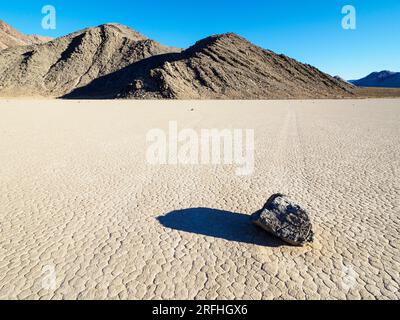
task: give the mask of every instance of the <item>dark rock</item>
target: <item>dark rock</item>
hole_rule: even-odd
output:
[[[268,232],[278,237],[291,245],[302,246],[313,241],[314,233],[312,229],[312,225],[309,217],[306,211],[292,201],[287,197],[281,194],[276,194],[271,196],[263,208],[252,215],[251,219],[254,224],[262,228]]]
[[[143,81],[139,80],[135,80],[133,84],[133,87],[137,90],[143,89],[144,85],[143,86]]]

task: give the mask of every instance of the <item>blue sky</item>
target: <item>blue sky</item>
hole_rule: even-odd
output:
[[[124,0],[68,0],[28,0],[2,0],[0,4],[0,19],[4,20],[25,33],[33,33],[52,36],[64,35],[76,30],[109,22],[117,22],[127,25],[164,44],[186,48],[201,38],[214,34],[228,32],[235,32],[245,37],[256,44],[313,65],[324,71],[333,75],[337,74],[346,79],[353,79],[362,77],[373,71],[387,70],[400,71],[400,0],[248,0],[244,1],[210,0],[195,1],[183,0],[151,0],[146,1]],[[55,6],[57,13],[57,29],[53,31],[43,30],[41,26],[42,15],[41,10],[43,6],[49,4]],[[357,30],[344,30],[341,25],[342,15],[341,10],[344,5],[353,5],[357,11]]]

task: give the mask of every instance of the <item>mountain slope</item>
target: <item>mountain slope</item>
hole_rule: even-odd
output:
[[[0,19],[0,50],[6,49],[11,47],[41,43],[46,42],[51,40],[52,38],[35,35],[28,36],[21,33]]]
[[[97,27],[85,29],[47,43],[13,48],[6,50],[0,51],[0,95],[44,96],[55,97],[62,96],[80,87],[88,84],[97,78],[112,73],[143,59],[159,54],[170,52],[179,52],[179,49],[169,48],[149,39],[127,27],[116,24],[108,24]]]
[[[341,77],[337,75],[333,77],[335,78],[335,79],[341,82],[347,83],[345,84],[352,86],[350,87],[354,87],[354,85],[348,81],[345,80]]]
[[[360,87],[379,87],[396,88],[400,88],[400,72],[382,71],[380,72],[374,72],[363,78],[358,80],[355,80],[349,81],[353,84]]]
[[[0,51],[0,96],[36,96],[78,98],[191,99],[264,99],[339,98],[353,95],[352,86],[328,75],[311,66],[261,48],[232,33],[207,37],[185,51],[164,46],[148,38],[125,26],[117,24],[107,24],[93,28],[89,28],[46,43],[15,47]]]
[[[300,63],[283,55],[278,55],[270,51],[258,47],[233,33],[209,37],[202,40],[183,52],[157,56],[140,61],[105,77],[97,79],[87,86],[74,91],[66,97],[71,98],[94,97],[98,94],[102,97],[146,99],[170,98],[177,99],[275,99],[306,98],[332,98],[347,97],[352,95],[352,86],[323,73],[312,66]]]

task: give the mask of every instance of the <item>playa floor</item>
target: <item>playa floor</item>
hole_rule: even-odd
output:
[[[100,101],[0,100],[0,298],[5,299],[264,299],[400,299],[400,99],[371,100],[271,101],[250,102],[246,101]],[[180,129],[255,129],[255,169],[251,176],[236,176],[236,165],[151,165],[146,161],[147,133],[152,128],[167,129],[169,121],[176,121]],[[286,193],[309,209],[316,234],[315,243],[302,248],[289,247],[248,223],[248,216],[261,207],[270,195],[277,192]]]

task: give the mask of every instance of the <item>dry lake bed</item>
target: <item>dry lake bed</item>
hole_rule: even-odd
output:
[[[0,104],[0,298],[7,299],[400,299],[400,99],[277,101],[109,101],[4,100]],[[188,128],[200,133],[202,129],[254,130],[254,169],[247,175],[238,175],[236,164],[155,164],[148,161],[148,133],[157,128],[167,133],[172,122],[181,130]],[[277,192],[286,193],[309,210],[316,235],[314,243],[301,248],[288,246],[250,224],[249,215],[260,208],[270,195]]]

